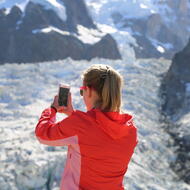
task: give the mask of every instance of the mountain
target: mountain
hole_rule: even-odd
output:
[[[134,38],[133,42],[130,42],[135,51],[136,58],[149,58],[153,57],[156,58],[163,57],[171,60],[175,53],[183,49],[186,45],[190,36],[190,4],[189,0],[135,0],[131,1],[121,0],[95,0],[86,0],[89,9],[92,16],[97,23],[99,23],[99,27],[105,28],[105,25],[109,25],[117,31],[112,34],[121,32],[119,34],[126,33],[123,36],[123,43],[130,43],[124,39],[130,34]]]
[[[94,57],[98,57],[114,59],[120,59],[121,56],[117,47],[117,44],[110,34],[99,31],[89,15],[87,9],[83,0],[61,0],[57,1],[43,0],[26,0],[10,1],[0,1],[0,26],[1,24],[0,33],[0,63],[4,63],[8,62],[11,63],[15,62],[19,63],[24,62],[34,62],[63,59],[69,57],[76,60],[85,59],[91,60]]]
[[[175,161],[171,165],[174,170],[186,183],[190,184],[190,175],[189,171],[190,165],[190,154],[189,156],[190,148],[190,133],[189,129],[190,125],[190,119],[189,121],[190,115],[190,62],[189,64],[190,56],[190,40],[186,47],[175,55],[172,61],[172,63],[168,71],[162,80],[162,84],[160,89],[163,100],[162,111],[163,119],[166,124],[165,128],[173,138],[175,143],[177,157]]]
[[[163,57],[171,60],[175,53],[182,50],[186,45],[190,36],[189,34],[190,28],[190,2],[187,0],[138,0],[131,1],[121,0],[84,0],[75,1],[75,0],[4,0],[0,2],[0,23],[2,27],[0,29],[0,43],[2,44],[0,54],[0,63],[9,62],[33,62],[61,59],[68,57],[75,59],[91,59],[94,57],[100,57],[114,59],[121,59],[121,51],[125,48],[131,47],[131,52],[134,51],[137,58],[158,58]]]
[[[93,49],[87,47],[88,55],[92,52],[95,57],[100,45],[103,50],[101,54],[109,53],[107,45],[101,43],[101,39],[106,42],[111,36],[105,34],[109,32],[116,40],[122,59],[116,60],[97,58],[89,60],[75,60],[68,58],[62,60],[27,64],[7,63],[0,66],[0,169],[0,190],[58,190],[67,155],[67,147],[51,147],[39,144],[34,134],[34,130],[40,115],[44,108],[48,107],[58,91],[58,84],[62,82],[71,85],[72,98],[75,109],[86,111],[82,98],[79,94],[79,88],[82,83],[80,74],[92,64],[108,64],[121,73],[124,78],[124,84],[122,93],[123,111],[134,115],[134,122],[137,127],[139,143],[124,178],[123,187],[128,190],[190,190],[189,177],[189,149],[190,145],[189,138],[190,109],[189,63],[189,44],[173,57],[172,61],[161,58],[149,59],[135,59],[138,54],[138,48],[148,56],[154,56],[155,51],[158,53],[164,49],[168,53],[174,54],[173,50],[164,48],[160,42],[154,43],[142,31],[142,37],[148,41],[141,49],[138,42],[132,29],[124,26],[121,18],[132,19],[133,25],[135,19],[140,20],[149,18],[153,11],[157,11],[161,18],[172,22],[176,19],[176,24],[172,32],[182,31],[183,29],[177,20],[175,16],[175,11],[184,10],[184,6],[177,6],[181,3],[188,1],[164,0],[134,0],[130,1],[118,0],[86,0],[89,14],[89,18],[93,17],[93,22],[80,18],[81,11],[77,13],[71,11],[68,18],[68,10],[62,0],[0,0],[0,10],[1,26],[8,25],[11,30],[4,30],[4,35],[0,26],[2,38],[7,44],[9,38],[6,34],[16,29],[39,37],[32,43],[37,44],[42,36],[57,33],[56,37],[60,35],[68,36],[72,34],[78,48],[81,43],[92,45]],[[30,24],[24,29],[23,21],[25,19],[26,8],[30,5],[38,8],[26,14],[31,14],[35,20],[27,18]],[[185,16],[180,18],[184,21],[184,35],[179,34],[179,38],[184,37],[184,44],[188,42],[187,25],[188,21]],[[173,7],[171,17],[164,16],[164,12],[169,6]],[[147,22],[137,22],[135,27],[143,28],[143,23],[146,27]],[[64,119],[65,115],[57,113],[57,121]],[[0,52],[8,53],[4,50],[6,46],[0,46]],[[163,5],[163,9],[159,9],[159,3]],[[47,48],[46,39],[43,48]],[[10,52],[14,52],[14,48],[9,48]],[[28,39],[24,37],[25,41],[22,45],[26,43]],[[152,30],[157,29],[154,24]],[[162,53],[157,57],[166,55]],[[171,33],[166,33],[167,38]],[[149,41],[150,47],[146,48]],[[21,45],[22,51],[26,50]],[[172,47],[166,43],[166,47]],[[76,25],[79,21],[81,25]],[[53,22],[53,26],[48,24]],[[91,28],[86,27],[91,24]],[[14,44],[14,39],[10,42]],[[69,17],[70,21],[66,23]]]

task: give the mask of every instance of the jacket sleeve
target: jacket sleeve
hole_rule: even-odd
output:
[[[56,123],[56,111],[52,108],[46,108],[42,113],[36,126],[35,131],[36,136],[40,143],[52,146],[60,146],[69,145],[77,143],[78,139],[77,132],[77,126],[78,128],[77,121],[77,116],[75,115],[75,111],[68,117]]]

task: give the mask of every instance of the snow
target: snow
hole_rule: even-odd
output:
[[[112,13],[117,12],[118,12],[122,15],[124,15],[128,18],[135,18],[144,17],[150,15],[152,11],[153,12],[158,13],[168,8],[169,10],[169,7],[164,4],[160,4],[160,1],[144,0],[129,1],[125,0],[103,0],[105,1],[99,0],[95,0],[97,1],[91,0],[85,0],[94,19],[96,19],[97,22],[104,22],[104,24],[106,19],[108,21]]]
[[[62,19],[64,21],[66,21],[67,18],[65,6],[64,7],[63,1],[59,0],[55,1],[57,0],[42,0],[44,1],[40,0],[32,0],[35,2],[43,5],[48,9],[52,9],[56,12],[54,13],[57,13],[61,20]]]
[[[157,50],[162,53],[164,53],[166,48],[166,50],[168,50],[173,49],[173,45],[169,43],[164,43],[160,42],[155,39],[149,37],[149,39]]]
[[[162,20],[169,25],[169,23],[174,22],[175,22],[175,13],[173,14],[171,8],[166,4],[168,3],[164,0],[163,1],[157,0],[130,0],[132,1],[126,0],[85,0],[89,10],[92,17],[95,21],[98,26],[106,26],[112,29],[110,30],[106,30],[110,33],[112,33],[113,37],[115,38],[119,45],[120,51],[122,47],[124,43],[133,44],[133,46],[137,46],[136,41],[132,36],[135,32],[129,29],[122,26],[125,25],[125,19],[131,19],[146,18],[151,15],[153,14],[157,14],[161,15]],[[158,51],[162,53],[168,49],[172,49],[172,45],[170,44],[164,43],[166,44],[161,43],[154,46],[159,50]],[[118,20],[114,22],[114,15],[118,15]],[[168,14],[172,15],[173,16],[168,17]],[[125,32],[127,32],[121,34],[120,31]],[[153,44],[154,45],[154,41]]]
[[[16,25],[16,29],[17,31],[20,27],[20,26],[23,22],[24,21],[20,20],[18,21],[17,21]]]
[[[161,46],[157,46],[157,50],[161,53],[164,53],[165,51],[165,49]]]
[[[78,35],[75,36],[84,43],[92,44],[96,43],[101,40],[102,36],[103,36],[106,34],[95,29],[89,29],[81,25],[77,25]]]
[[[42,5],[43,6],[47,9],[51,9],[55,11],[60,18],[61,19],[64,21],[67,19],[66,10],[63,1],[59,0],[1,0],[0,3],[0,9],[2,8],[6,8],[6,14],[8,14],[13,6],[15,5],[19,7],[23,13],[24,13],[26,6],[29,2],[31,2]]]
[[[112,34],[118,32],[118,30],[116,28],[109,25],[103,24],[98,24],[98,29],[99,27],[101,31],[105,33],[109,33]]]
[[[126,29],[122,30],[120,27],[116,26],[111,17],[112,13],[118,12],[122,14],[123,15],[127,10],[132,11],[133,9],[133,13],[135,12],[133,5],[133,4],[135,4],[130,1],[120,0],[121,1],[113,0],[95,0],[97,1],[91,0],[85,0],[91,15],[95,23],[102,32],[107,33],[111,33],[114,38],[118,43],[118,48],[122,51],[123,46],[128,46],[127,49],[129,49],[129,45],[126,44],[131,44],[136,45],[136,41],[132,36]]]
[[[69,35],[71,34],[67,31],[64,31],[52,26],[51,26],[44,28],[40,29],[36,29],[32,30],[33,35],[34,34],[41,33],[48,33],[54,31],[52,32],[56,32],[62,35]]]
[[[73,35],[83,42],[83,43],[92,44],[97,43],[100,39],[101,41],[102,36],[103,36],[107,33],[104,33],[94,29],[89,29],[85,27],[81,26],[83,25],[79,25],[77,26],[78,34],[72,34],[67,31],[64,31],[52,26],[49,26],[45,28],[40,29],[36,29],[32,30],[33,35],[34,34],[41,33],[49,33],[53,31],[54,32],[56,32],[62,35]]]
[[[98,30],[96,29],[89,29],[81,25],[77,25],[78,35],[75,35],[76,37],[85,43],[92,44],[96,43],[101,40],[101,38],[107,34],[107,33],[111,34],[118,43],[120,49],[122,52],[122,48],[125,44],[125,46],[128,46],[127,49],[129,49],[129,48],[128,43],[135,44],[135,40],[134,39],[129,32],[125,31],[120,31],[116,28],[109,25],[96,23],[98,28]]]
[[[146,4],[141,3],[140,6],[142,9],[148,9],[148,6],[144,5]]]

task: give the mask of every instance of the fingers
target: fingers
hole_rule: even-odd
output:
[[[70,93],[69,91],[68,98],[68,104],[71,105],[72,103],[71,91]]]
[[[54,98],[54,100],[57,100],[58,99],[58,95],[55,95]]]
[[[54,104],[57,108],[58,112],[63,113],[67,115],[70,115],[71,114],[73,110],[72,101],[71,92],[69,92],[68,95],[68,105],[66,106],[59,106],[58,104],[58,100],[59,96],[57,95],[54,96]]]
[[[50,105],[54,105],[52,106],[56,107],[57,110],[59,105],[58,104],[58,95],[55,95],[54,98],[53,103]]]

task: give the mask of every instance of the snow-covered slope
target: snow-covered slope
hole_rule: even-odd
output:
[[[125,33],[127,39],[130,34],[137,40],[136,44],[131,42],[135,42],[135,40],[129,42],[135,46],[139,44],[139,48],[136,48],[136,55],[139,57],[164,57],[171,58],[174,54],[185,46],[188,41],[189,36],[190,14],[190,4],[189,0],[130,0],[132,1],[124,0],[85,0],[92,16],[95,21],[104,29],[106,24],[107,26],[112,27],[112,31],[122,31],[123,37],[123,43],[128,43],[125,39]],[[114,36],[114,33],[117,37],[118,32],[112,32]]]
[[[8,14],[13,6],[18,6],[22,11],[24,13],[26,5],[29,3],[27,2],[31,2],[43,5],[46,9],[51,9],[55,11],[60,18],[60,20],[61,18],[64,22],[67,18],[65,7],[63,1],[59,0],[1,0],[0,3],[0,9],[3,8],[7,9],[6,10],[7,15]]]
[[[111,21],[109,18],[110,18],[111,14],[115,12],[119,12],[120,14],[125,16],[127,18],[138,18],[148,16],[154,13],[164,14],[166,9],[171,12],[170,8],[164,3],[168,0],[159,1],[161,0],[133,0],[129,1],[123,0],[85,0],[88,6],[91,7],[91,11],[94,16],[94,17],[98,22],[103,23]]]

